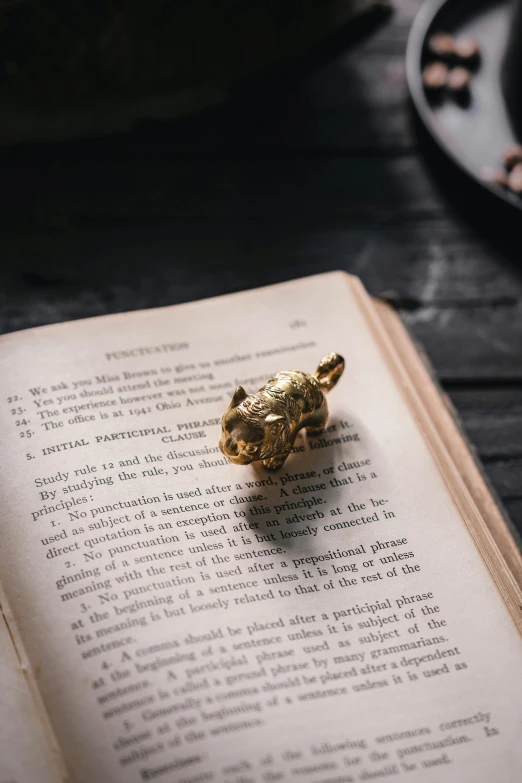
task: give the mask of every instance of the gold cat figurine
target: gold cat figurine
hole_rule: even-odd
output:
[[[305,426],[308,434],[319,434],[324,431],[328,417],[328,409],[325,395],[336,385],[344,370],[344,359],[335,352],[323,357],[314,376],[298,371],[284,371],[279,373],[255,394],[248,395],[241,385],[236,388],[228,409],[222,419],[222,434],[219,444],[220,450],[234,464],[245,465],[258,460],[269,470],[280,469],[290,453],[299,430]]]

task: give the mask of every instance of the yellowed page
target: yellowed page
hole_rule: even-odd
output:
[[[38,714],[36,701],[24,673],[24,663],[8,628],[8,612],[5,600],[0,591],[0,780],[4,783],[22,783],[33,781],[37,783],[58,783],[64,779],[51,748],[50,738]]]
[[[229,781],[414,779],[424,781],[519,781],[522,753],[518,740],[522,720],[521,640],[343,275],[334,274],[191,305],[44,328],[0,340],[3,521],[1,563],[4,585],[33,666],[39,666],[41,691],[75,781]],[[346,356],[346,372],[329,399],[331,418],[328,432],[314,439],[300,438],[283,471],[270,477],[262,468],[226,465],[217,448],[219,421],[237,382],[252,392],[277,370],[294,367],[312,372],[324,354],[334,350]]]

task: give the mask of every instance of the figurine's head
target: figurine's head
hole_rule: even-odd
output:
[[[219,445],[221,451],[229,460],[235,464],[245,465],[257,460],[267,459],[279,453],[289,437],[289,427],[286,417],[276,410],[276,404],[271,405],[267,400],[257,395],[248,395],[242,387],[238,385],[229,407],[222,420],[222,434]]]

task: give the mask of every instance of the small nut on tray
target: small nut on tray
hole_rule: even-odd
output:
[[[455,41],[449,34],[441,32],[433,35],[429,38],[427,44],[429,52],[433,55],[444,59],[453,57],[455,53]]]
[[[450,90],[456,93],[463,93],[469,89],[471,80],[471,72],[467,69],[459,66],[452,69],[449,73],[447,83]]]
[[[446,85],[448,77],[448,68],[443,62],[433,62],[425,67],[423,73],[423,83],[426,89],[429,90],[434,91],[443,89]]]

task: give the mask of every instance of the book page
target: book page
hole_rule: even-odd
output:
[[[389,778],[428,781],[519,781],[521,767],[522,642],[343,274],[331,274],[204,302],[33,330],[0,340],[2,536],[1,577],[53,725],[75,781],[198,783],[202,781],[360,781]],[[345,356],[346,372],[329,396],[330,416],[327,432],[314,438],[301,435],[283,470],[270,474],[258,465],[231,466],[218,450],[221,418],[238,383],[252,393],[279,370],[296,368],[313,373],[321,357],[333,350]]]
[[[24,675],[23,664],[17,653],[15,643],[9,631],[5,599],[0,590],[0,681],[1,685],[0,702],[0,783],[25,783],[31,781],[39,783],[58,783],[62,780],[61,771],[51,749],[50,739],[39,717],[35,698]]]

